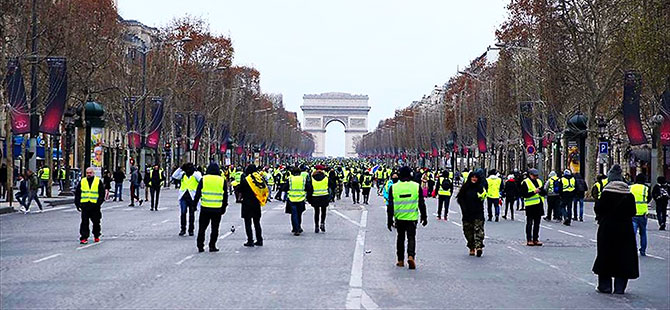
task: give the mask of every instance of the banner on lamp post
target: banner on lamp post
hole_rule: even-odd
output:
[[[5,78],[5,86],[8,97],[9,105],[11,107],[12,123],[12,130],[13,134],[17,135],[30,133],[30,117],[28,103],[26,97],[26,92],[21,69],[20,63],[16,57],[8,60],[7,70],[7,74]]]
[[[195,119],[195,135],[193,144],[192,149],[193,150],[197,151],[198,150],[201,138],[204,131],[205,123],[205,116],[200,114],[196,114]]]
[[[47,134],[54,135],[58,134],[61,121],[65,109],[67,94],[67,84],[66,61],[65,57],[51,57],[46,59],[49,72],[49,94],[39,131]]]
[[[532,118],[529,116],[532,115],[533,103],[531,102],[520,102],[520,117],[522,133],[522,137],[524,144],[526,150],[532,149],[533,151],[535,148],[535,143],[533,137],[533,133]]]
[[[624,123],[629,140],[631,145],[637,145],[646,144],[647,140],[643,129],[640,117],[640,104],[639,106],[641,87],[641,77],[638,73],[631,71],[627,71],[624,75],[623,111]]]
[[[670,145],[670,89],[666,89],[661,97],[661,113],[663,116],[663,120],[660,127],[660,132],[661,144],[665,146]]]
[[[477,121],[477,137],[478,149],[481,154],[486,153],[487,151],[486,136],[487,122],[486,118],[482,117],[479,117]]]
[[[151,99],[152,103],[152,120],[147,133],[146,143],[146,147],[157,149],[159,145],[160,141],[160,134],[162,126],[163,114],[163,99],[160,97],[155,97]]]

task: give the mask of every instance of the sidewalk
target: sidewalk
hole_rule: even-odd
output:
[[[56,206],[69,204],[73,204],[74,200],[74,196],[58,196],[60,190],[56,187],[52,187],[52,197],[49,198],[45,196],[39,196],[40,201],[45,209],[52,208]],[[9,202],[5,201],[0,202],[0,214],[10,213],[14,212],[21,211],[21,207],[19,203],[15,199],[12,203],[11,208]],[[13,193],[16,193],[17,189],[14,189]]]

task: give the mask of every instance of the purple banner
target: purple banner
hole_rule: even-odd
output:
[[[535,145],[533,137],[533,133],[532,118],[531,118],[533,107],[533,102],[520,102],[520,117],[522,133],[522,137],[527,153],[534,153]],[[532,150],[532,152],[527,151]]]
[[[648,143],[642,127],[640,116],[640,108],[639,104],[641,87],[641,77],[637,72],[627,71],[624,76],[623,112],[625,128],[631,145],[639,145]]]
[[[486,136],[487,122],[486,118],[482,117],[479,117],[477,123],[477,137],[478,149],[480,153],[487,153]]]
[[[67,95],[67,82],[66,59],[62,57],[51,57],[46,59],[49,72],[49,93],[46,104],[46,107],[39,130],[40,132],[52,135],[58,134],[66,103]]]
[[[133,149],[137,149],[140,148],[141,138],[138,132],[138,119],[137,110],[133,113],[131,118],[131,109],[135,106],[137,99],[136,97],[124,97],[124,108],[126,112],[126,122],[128,142],[128,146]]]
[[[205,116],[200,114],[196,114],[195,119],[195,133],[194,142],[192,148],[192,150],[198,151],[199,145],[202,135],[204,131],[205,123]]]
[[[155,97],[151,99],[152,103],[152,119],[147,135],[146,142],[146,146],[150,148],[157,149],[159,145],[160,141],[160,134],[162,126],[163,114],[163,99],[160,97]]]
[[[224,153],[227,151],[228,147],[229,130],[227,125],[222,125],[221,128],[219,144],[220,146],[220,150],[219,148],[220,153]]]
[[[661,113],[663,116],[663,121],[660,128],[660,133],[661,143],[665,146],[670,145],[670,89],[666,89],[661,97]]]
[[[17,135],[30,133],[30,120],[29,109],[26,97],[26,92],[19,60],[15,58],[8,61],[7,70],[7,75],[5,78],[5,85],[10,106],[12,110],[12,130],[13,134]]]

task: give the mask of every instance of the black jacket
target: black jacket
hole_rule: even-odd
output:
[[[81,197],[81,182],[88,182],[89,187],[92,181],[85,177],[81,179],[80,183],[75,187],[74,196],[74,203],[77,208],[88,207],[100,207],[104,200],[105,194],[105,187],[101,179],[98,188],[98,198],[96,203],[80,203]]]
[[[667,205],[670,198],[667,194],[670,194],[670,187],[666,184],[655,184],[652,190],[652,197],[655,201],[657,205],[657,206],[661,205]]]
[[[478,183],[472,184],[463,185],[457,196],[457,201],[461,207],[462,215],[462,220],[470,222],[476,220],[484,220],[484,201],[479,198],[478,194],[486,191],[483,184],[480,180]]]
[[[544,203],[543,205],[544,198],[541,203],[529,206],[525,206],[525,211],[527,216],[531,217],[544,215]],[[519,190],[520,196],[523,198],[529,198],[535,195],[534,193],[530,192],[527,185],[525,181],[520,183]],[[538,182],[531,180],[537,189],[539,187],[539,195],[543,197],[547,195],[546,191],[543,186],[540,187]]]
[[[393,194],[393,186],[391,186],[388,192],[387,217],[388,224],[393,222],[394,218]],[[420,216],[420,221],[427,220],[426,206],[421,187],[419,185],[418,194],[419,200],[418,205]],[[414,181],[408,180],[404,180],[408,182],[412,182]]]
[[[259,201],[256,197],[253,191],[248,183],[246,179],[246,175],[242,175],[240,182],[238,186],[238,190],[241,196],[241,218],[253,218],[261,216],[261,206]]]

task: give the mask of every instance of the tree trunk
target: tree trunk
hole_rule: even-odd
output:
[[[597,170],[598,166],[597,161],[598,154],[597,150],[598,140],[598,136],[592,133],[587,135],[586,142],[586,146],[584,151],[586,154],[581,155],[586,157],[586,167],[584,167],[584,179],[588,185],[594,184],[597,174]],[[588,120],[588,128],[597,128],[595,113],[593,113]],[[586,191],[586,195],[590,198],[590,191]]]

